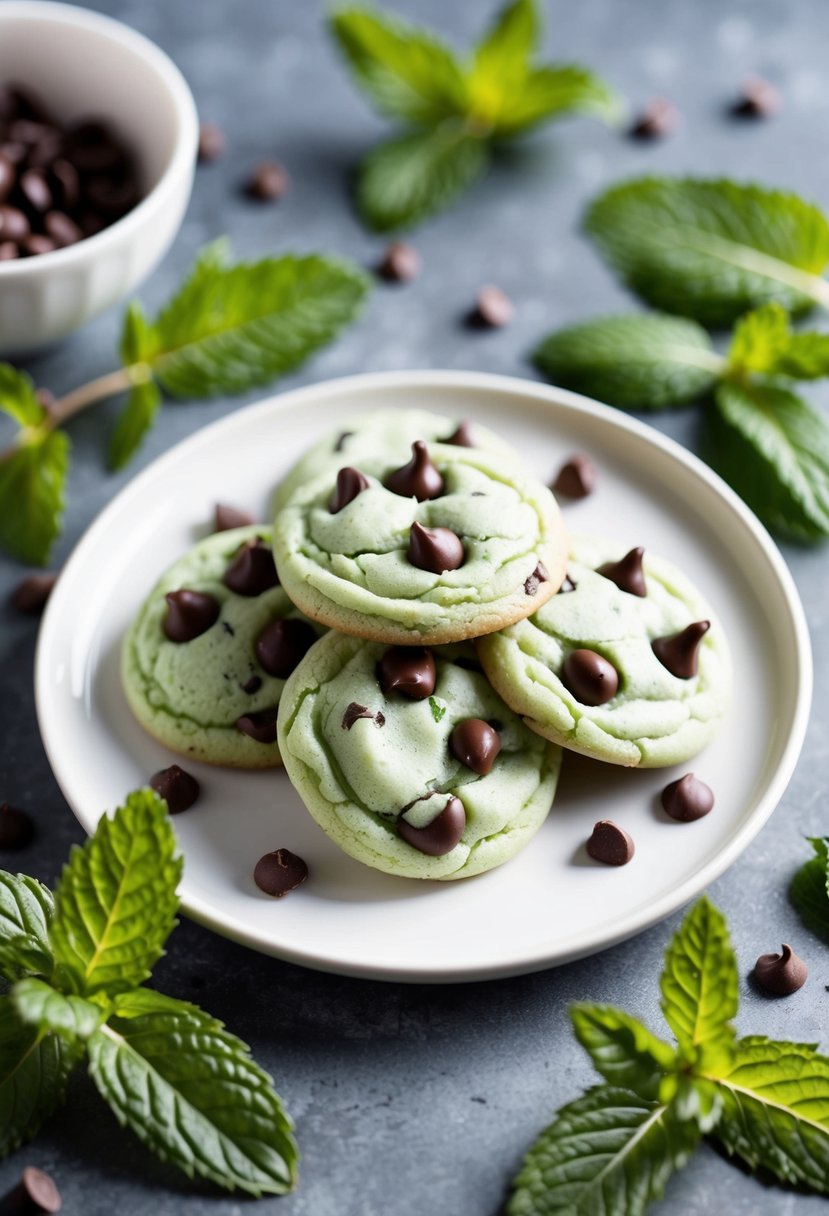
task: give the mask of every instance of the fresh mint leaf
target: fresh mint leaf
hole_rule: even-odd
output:
[[[52,975],[53,960],[49,937],[49,930],[54,910],[54,902],[50,890],[35,879],[21,874],[16,875],[0,870],[0,975],[10,983],[29,975]]]
[[[755,373],[809,380],[829,375],[829,335],[815,332],[792,332],[787,312],[778,304],[771,303],[750,313],[739,321],[735,329],[728,355],[729,370],[739,376]]]
[[[158,338],[154,328],[147,319],[139,302],[134,300],[128,304],[125,314],[119,346],[119,352],[122,363],[127,366],[149,362],[157,350]],[[206,256],[211,256],[212,246],[209,246]]]
[[[790,898],[804,923],[808,928],[829,943],[829,837],[810,839],[816,855],[805,863],[796,873],[790,888]]]
[[[633,1091],[641,1097],[652,1100],[657,1099],[663,1075],[675,1066],[676,1052],[633,1017],[611,1006],[580,1003],[570,1007],[570,1015],[577,1039],[590,1055],[596,1069],[610,1085]]]
[[[649,177],[611,187],[589,207],[584,227],[605,259],[635,294],[657,309],[686,316],[710,326],[726,326],[751,309],[775,300],[795,315],[819,303],[829,307],[829,285],[822,277],[829,261],[829,224],[822,211],[793,194],[724,180]]]
[[[55,540],[59,534],[64,507],[65,485],[69,462],[69,438],[61,431],[36,431],[22,442],[0,462],[0,545],[12,556],[33,565],[45,564]]]
[[[532,1146],[514,1183],[514,1192],[506,1208],[510,1216],[640,1216],[662,1195],[670,1175],[685,1164],[700,1139],[696,1124],[679,1119],[672,1107],[645,1099],[626,1089],[605,1085],[593,1088],[577,1100],[562,1108],[554,1121]]]
[[[67,1079],[78,1058],[79,1051],[55,1034],[46,1034],[35,1028],[21,1023],[8,996],[0,996],[0,1158],[7,1155],[32,1136],[63,1099]]]
[[[706,420],[706,449],[710,462],[769,527],[798,539],[812,541],[829,535],[829,428],[822,414],[790,391],[775,385],[723,382],[716,391],[715,408],[709,411]]]
[[[539,41],[539,16],[535,0],[512,0],[498,12],[490,28],[475,50],[472,74],[473,81],[503,83],[507,88],[520,82],[526,77],[530,59]]]
[[[704,1135],[716,1126],[722,1111],[722,1097],[715,1083],[707,1078],[695,1075],[680,1064],[679,1070],[663,1076],[658,1096],[663,1103],[670,1103],[679,1119],[693,1121]],[[720,1063],[725,1059],[730,1059],[730,1051],[716,1053],[716,1062]],[[710,1058],[714,1053],[703,1049]]]
[[[24,427],[36,426],[42,422],[45,411],[36,394],[34,384],[29,376],[6,363],[0,363],[0,411],[6,414]]]
[[[117,1013],[88,1040],[91,1078],[122,1124],[130,1127],[146,1146],[191,1176],[197,1174],[230,1189],[239,1188],[253,1195],[285,1193],[295,1184],[297,1151],[290,1124],[269,1077],[250,1058],[247,1046],[223,1030],[221,1023],[189,1005],[162,997],[155,1011],[151,1008],[154,994],[144,991],[139,998],[140,1012],[136,1012],[130,993],[119,999],[126,1016]]]
[[[706,331],[691,321],[659,314],[610,316],[559,330],[549,335],[535,351],[535,364],[551,382],[600,399],[624,409],[655,410],[681,405],[699,398],[716,384],[724,366],[723,360],[714,351]]]
[[[596,74],[577,64],[562,64],[538,67],[528,72],[521,89],[505,99],[493,122],[495,137],[502,139],[510,139],[527,131],[541,123],[569,115],[580,114],[591,116],[609,124],[617,124],[624,112],[624,107],[617,94]]]
[[[429,702],[430,708],[433,719],[436,723],[440,722],[445,715],[447,708],[446,704],[442,704],[438,699],[433,696],[429,696]]]
[[[146,435],[153,426],[161,401],[161,393],[155,381],[148,380],[133,387],[118,419],[110,440],[109,453],[109,467],[113,470],[118,470],[126,465],[141,445]]]
[[[720,1043],[726,1044],[733,1038],[734,1030],[730,1024],[738,1009],[738,976],[735,956],[724,917],[705,896],[693,906],[669,945],[660,982],[663,1013],[682,1050]]]
[[[82,846],[73,849],[55,892],[55,912],[51,935],[56,961],[67,970],[73,989],[82,996],[101,991],[111,994],[138,986],[148,977],[155,962],[162,956],[164,944],[174,926],[178,900],[176,889],[182,873],[182,859],[176,856],[176,842],[165,803],[150,789],[131,793],[112,818],[101,818],[94,835]]]
[[[358,207],[365,222],[376,231],[387,231],[411,225],[446,207],[484,171],[488,162],[487,146],[484,140],[468,133],[460,123],[447,122],[431,131],[409,133],[381,144],[366,157],[360,168],[357,185]]]
[[[45,1033],[53,1032],[72,1042],[77,1039],[86,1039],[95,1031],[104,1018],[105,1011],[98,1005],[77,996],[63,994],[41,979],[27,977],[15,984],[11,991],[10,999],[20,1021]]]

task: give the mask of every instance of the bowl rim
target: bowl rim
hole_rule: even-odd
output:
[[[182,73],[166,52],[144,35],[114,18],[74,5],[52,0],[5,0],[0,6],[0,27],[5,19],[21,19],[85,29],[96,33],[125,48],[152,68],[172,99],[179,122],[178,136],[167,162],[154,186],[129,212],[106,228],[69,246],[33,257],[0,261],[0,283],[47,273],[53,268],[63,268],[106,251],[108,247],[133,236],[143,223],[158,209],[172,182],[195,166],[198,142],[198,114],[193,94]]]

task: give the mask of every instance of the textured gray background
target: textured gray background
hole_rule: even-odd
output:
[[[663,144],[643,146],[586,121],[568,121],[535,137],[456,209],[417,232],[424,274],[408,288],[378,287],[359,324],[283,386],[366,370],[431,366],[479,369],[533,376],[526,354],[547,329],[599,312],[632,306],[576,231],[583,205],[600,187],[624,175],[648,171],[723,172],[790,187],[829,204],[827,44],[829,13],[825,0],[578,0],[546,0],[551,55],[585,60],[638,105],[659,92],[671,96],[684,112],[682,131]],[[248,1042],[274,1076],[296,1123],[303,1156],[300,1190],[291,1198],[262,1201],[256,1210],[292,1216],[450,1216],[495,1216],[523,1152],[557,1107],[593,1081],[590,1065],[570,1034],[565,1008],[573,998],[615,1002],[659,1026],[657,979],[661,954],[680,917],[590,960],[521,979],[457,987],[397,986],[330,977],[257,956],[185,921],[155,977],[165,992],[203,1002]],[[239,255],[326,248],[372,264],[382,245],[363,232],[347,206],[347,167],[386,129],[347,81],[323,30],[323,6],[311,0],[102,0],[97,6],[151,36],[175,58],[193,87],[201,113],[225,127],[231,148],[222,162],[199,170],[192,205],[175,247],[141,293],[151,306],[166,297],[203,241],[228,232]],[[740,1030],[826,1043],[828,951],[802,928],[786,903],[786,883],[805,853],[802,835],[828,831],[826,695],[818,697],[806,746],[794,779],[770,825],[710,893],[729,918],[743,974]],[[188,1183],[119,1130],[84,1078],[74,1079],[68,1104],[31,1145],[0,1166],[0,1193],[29,1161],[55,1173],[69,1213],[231,1216],[249,1204]],[[71,843],[82,836],[50,774],[35,720],[31,672],[37,625],[1,607],[0,797],[27,807],[38,817],[39,836],[25,854],[0,861],[53,881]],[[169,405],[131,470],[115,478],[102,469],[102,444],[115,407],[102,406],[74,422],[70,511],[57,558],[61,561],[98,511],[139,467],[200,426],[244,402]],[[817,1213],[822,1201],[760,1183],[705,1146],[670,1187],[658,1211],[682,1216]],[[61,393],[112,367],[119,312],[115,310],[29,368],[39,382]],[[826,677],[829,658],[829,567],[824,550],[785,549],[813,630],[817,671]],[[793,940],[812,966],[808,986],[788,1001],[772,1002],[753,993],[744,978],[756,955],[783,940]],[[740,79],[754,70],[780,84],[786,110],[770,123],[736,123],[725,112]],[[398,0],[402,10],[468,40],[491,11],[488,3]],[[499,283],[517,302],[512,327],[492,334],[466,331],[460,322],[480,284]],[[239,195],[239,184],[253,160],[277,155],[294,179],[290,196],[276,206],[256,206]],[[688,410],[655,422],[692,447],[698,419]],[[12,588],[21,570],[5,562],[0,593]]]

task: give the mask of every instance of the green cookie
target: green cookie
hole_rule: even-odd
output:
[[[243,768],[273,767],[281,763],[275,728],[276,711],[287,675],[323,629],[305,620],[275,581],[268,528],[247,527],[208,536],[164,574],[141,609],[124,640],[122,655],[122,680],[127,699],[136,718],[147,731],[171,750],[198,761]],[[170,605],[164,596],[184,590],[197,593],[180,606]],[[173,641],[165,631],[165,624],[180,636],[201,630],[189,640]],[[234,592],[223,580],[232,566],[231,581],[246,593]]]
[[[372,867],[405,877],[446,880],[470,876],[498,866],[516,854],[540,828],[550,808],[558,779],[561,751],[528,730],[498,697],[478,667],[470,645],[437,649],[388,647],[331,632],[309,651],[285,685],[278,721],[279,743],[288,775],[317,823],[346,853]]]
[[[561,591],[531,617],[476,643],[480,659],[495,688],[532,729],[567,748],[604,761],[627,766],[659,767],[681,763],[697,753],[713,736],[730,699],[731,665],[725,635],[708,606],[686,577],[663,559],[646,556],[640,569],[641,551],[626,554],[618,545],[600,538],[573,539],[567,577]],[[602,565],[618,563],[622,565],[608,571],[617,581],[597,572]],[[643,596],[621,588],[616,582],[647,593]],[[698,630],[683,631],[699,622]]]

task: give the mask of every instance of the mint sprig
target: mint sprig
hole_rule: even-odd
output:
[[[815,855],[799,869],[793,878],[789,893],[791,901],[808,928],[829,943],[829,837],[808,838]]]
[[[641,1216],[663,1193],[672,1173],[684,1166],[703,1133],[711,1136],[750,1167],[770,1170],[780,1180],[829,1194],[829,1059],[810,1045],[774,1041],[759,1037],[736,1038],[732,1021],[738,1006],[737,964],[724,918],[705,897],[692,908],[668,947],[661,983],[664,1015],[676,1038],[676,1048],[659,1039],[632,1016],[608,1006],[577,1005],[570,1011],[576,1034],[607,1083],[588,1090],[581,1098],[564,1106],[528,1152],[507,1208],[510,1216],[593,1216]]]
[[[381,232],[413,225],[450,204],[480,176],[499,147],[542,123],[570,113],[586,113],[608,122],[616,121],[622,111],[617,97],[602,80],[582,66],[569,64],[537,65],[534,60],[540,38],[540,20],[535,0],[512,0],[501,9],[489,30],[468,56],[459,57],[431,31],[416,27],[377,8],[342,7],[331,18],[331,31],[357,83],[382,114],[406,125],[403,133],[374,149],[359,167],[356,194],[359,211],[369,227]]]
[[[0,975],[13,986],[0,1000],[0,1155],[7,1154],[32,1135],[63,1099],[67,1076],[86,1053],[93,1082],[118,1119],[162,1159],[228,1189],[238,1188],[252,1195],[285,1193],[296,1183],[297,1151],[289,1120],[268,1076],[255,1064],[246,1045],[226,1031],[221,1023],[196,1007],[139,986],[147,978],[175,922],[182,865],[165,803],[150,789],[131,794],[112,818],[104,817],[86,845],[73,850],[54,897],[31,878],[0,873]]]

